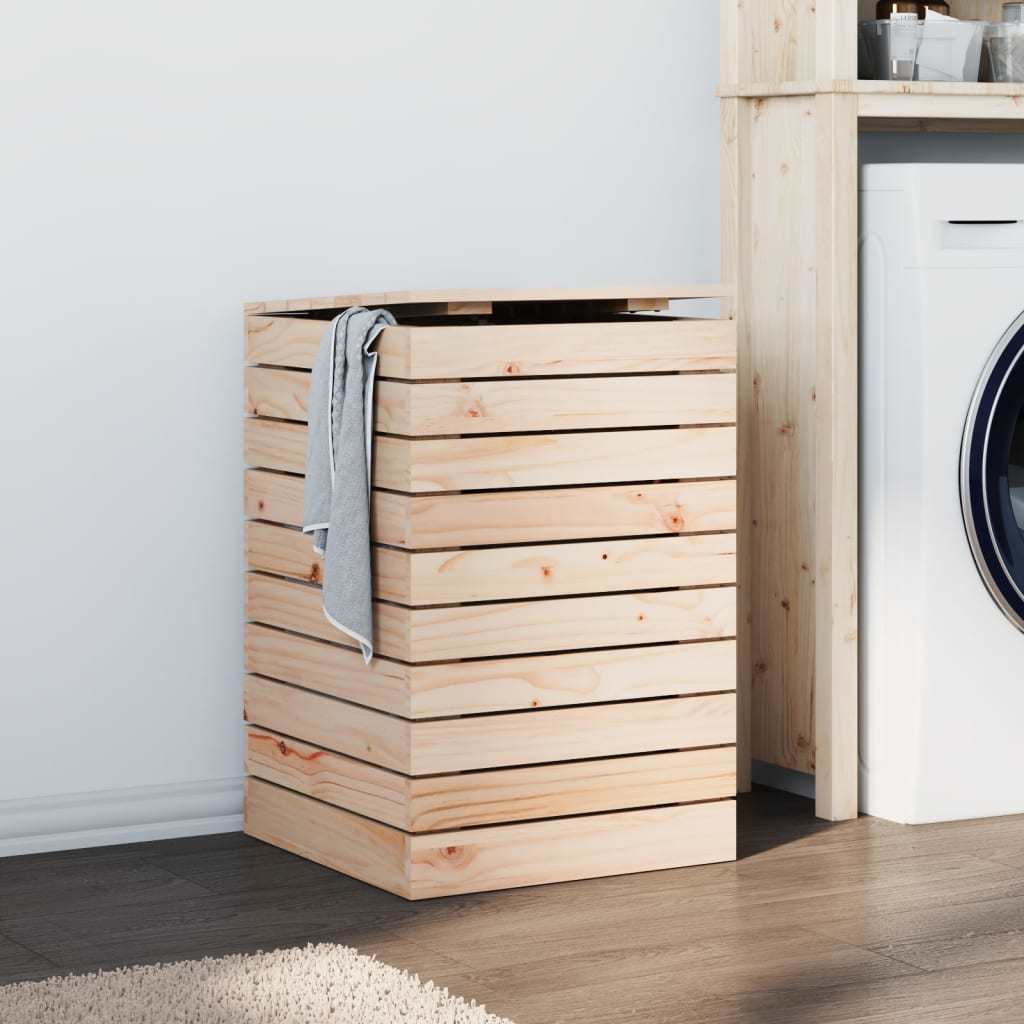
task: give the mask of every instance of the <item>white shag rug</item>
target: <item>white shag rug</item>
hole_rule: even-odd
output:
[[[0,1020],[5,1024],[513,1024],[428,982],[339,945],[321,944],[298,949],[134,967],[0,987]]]

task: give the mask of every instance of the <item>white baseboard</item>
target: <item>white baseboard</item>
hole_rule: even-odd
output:
[[[242,829],[242,777],[197,782],[130,788],[35,798],[0,801],[0,857],[235,831]]]

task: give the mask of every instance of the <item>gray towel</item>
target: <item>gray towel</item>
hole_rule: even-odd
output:
[[[388,311],[351,308],[335,319],[324,333],[312,373],[308,404],[308,436],[304,498],[303,532],[313,533],[315,550],[323,556],[322,595],[324,614],[333,625],[359,642],[366,663],[373,656],[373,627],[370,528],[370,495],[373,413],[373,391],[377,354],[371,349],[380,331],[397,321]]]

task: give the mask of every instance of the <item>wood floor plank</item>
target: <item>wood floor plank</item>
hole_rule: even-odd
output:
[[[56,974],[55,965],[42,956],[0,933],[0,985],[24,981],[41,980]]]
[[[426,901],[415,905],[237,834],[0,860],[0,907],[11,897],[23,900],[18,915],[0,921],[0,983],[57,973],[328,941],[347,943],[477,1000],[520,1024],[730,1024],[1021,1024],[1024,995],[1024,864],[1013,854],[1024,845],[1024,817],[909,828],[867,818],[835,825],[816,822],[810,802],[759,789],[740,801],[741,860],[729,863]],[[139,863],[202,889],[202,894],[110,903],[116,878],[142,887],[149,876]],[[46,884],[55,897],[47,906],[34,902]]]

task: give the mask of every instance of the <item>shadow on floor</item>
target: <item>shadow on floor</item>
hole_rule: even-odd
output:
[[[841,826],[841,824],[821,820],[815,816],[815,806],[812,800],[755,784],[750,794],[741,794],[738,801],[738,859],[745,859]]]

